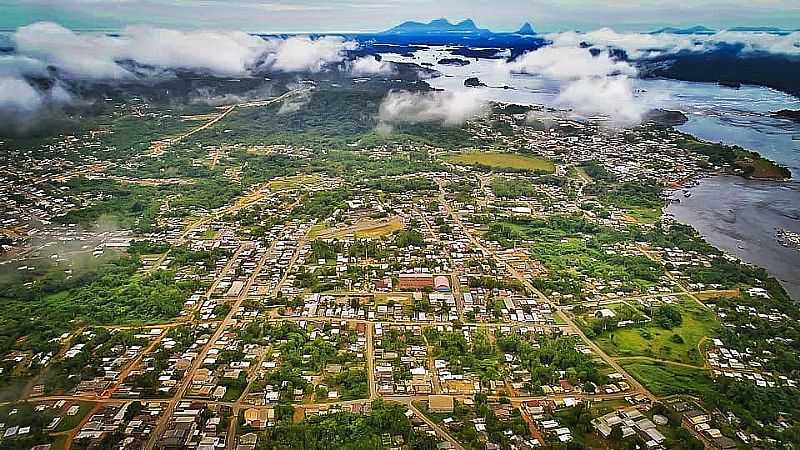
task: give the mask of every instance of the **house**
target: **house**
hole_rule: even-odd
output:
[[[380,291],[387,291],[391,290],[392,286],[392,283],[390,278],[382,278],[384,279],[375,280],[373,283],[375,290]]]
[[[258,440],[258,435],[255,433],[248,433],[239,437],[239,442],[236,450],[254,450]]]
[[[217,386],[214,390],[212,394],[212,396],[215,400],[219,401],[219,400],[223,399],[228,389],[224,386]]]
[[[712,441],[712,446],[717,449],[722,450],[730,450],[738,448],[736,442],[732,439],[728,437],[724,436],[720,436]]]
[[[600,309],[595,312],[595,316],[600,319],[606,318],[610,319],[616,317],[616,314],[612,310],[605,308],[601,309]]]
[[[270,420],[274,419],[274,409],[266,409],[248,408],[244,414],[245,421],[248,427],[259,429],[264,429]]]
[[[211,371],[206,368],[201,368],[196,370],[193,378],[193,383],[198,384],[202,384],[210,380],[211,375]]]

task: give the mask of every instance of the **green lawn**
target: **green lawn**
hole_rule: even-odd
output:
[[[51,450],[61,450],[65,448],[66,446],[66,442],[67,436],[63,435],[59,435],[51,444]]]
[[[451,162],[459,164],[484,166],[492,168],[537,171],[552,173],[556,170],[553,162],[549,160],[515,153],[497,152],[485,152],[471,151],[444,156],[445,159]]]
[[[713,382],[704,369],[696,369],[664,363],[632,362],[621,364],[631,375],[657,396],[666,396],[676,394],[689,394],[701,397],[714,389]]]
[[[689,299],[681,298],[679,305],[683,321],[681,325],[670,330],[664,329],[652,323],[638,328],[621,328],[600,335],[594,340],[607,354],[620,357],[643,356],[695,365],[703,365],[702,353],[698,348],[700,341],[705,337],[713,337],[717,332],[719,325],[712,312],[703,308]],[[683,343],[674,342],[672,337],[677,334],[682,338]]]
[[[246,385],[244,386],[228,386],[222,401],[231,402],[236,401],[240,397],[244,391]]]
[[[65,413],[63,413],[62,419],[55,431],[57,432],[68,431],[78,426],[85,416],[91,411],[94,406],[92,402],[81,401],[79,404],[80,408],[78,413],[76,415],[70,416]]]
[[[661,218],[662,212],[659,208],[649,208],[641,207],[639,208],[633,208],[628,210],[628,215],[635,219],[639,223],[652,224],[656,222]]]
[[[6,402],[19,400],[21,395],[25,392],[25,388],[31,378],[28,376],[10,376],[0,381],[0,402]]]
[[[556,412],[554,415],[564,424],[572,430],[573,441],[580,446],[580,448],[596,450],[608,450],[620,448],[618,443],[612,440],[605,439],[601,436],[592,428],[584,430],[577,426],[570,418],[570,408]],[[623,400],[614,400],[597,402],[591,404],[591,418],[599,417],[607,413],[629,406],[629,403]]]

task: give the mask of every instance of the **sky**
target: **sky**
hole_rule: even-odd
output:
[[[0,29],[9,31],[34,22],[52,21],[75,30],[116,30],[128,25],[144,24],[177,29],[199,29],[238,30],[250,32],[362,32],[381,31],[406,20],[426,21],[442,17],[455,21],[472,17],[479,26],[498,31],[514,31],[527,20],[539,31],[591,30],[602,27],[612,27],[619,31],[647,31],[666,26],[684,26],[703,25],[718,29],[740,26],[773,26],[788,29],[800,29],[800,0],[235,0],[0,0]]]

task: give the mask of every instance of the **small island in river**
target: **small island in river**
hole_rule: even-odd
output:
[[[771,114],[776,117],[790,120],[797,123],[800,123],[800,110],[796,110],[782,109],[783,110],[776,111]]]
[[[438,64],[442,65],[465,66],[470,64],[470,61],[464,59],[458,58],[443,58],[438,61]]]
[[[464,86],[467,87],[486,87],[487,85],[481,81],[480,80],[479,78],[475,77],[469,77],[471,78],[467,78],[464,82]]]

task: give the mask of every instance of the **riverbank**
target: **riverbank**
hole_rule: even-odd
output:
[[[714,176],[699,180],[696,185],[688,189],[690,196],[686,197],[682,190],[672,192],[672,198],[678,201],[667,206],[666,213],[673,216],[677,222],[692,226],[712,245],[746,262],[762,267],[781,282],[793,300],[800,301],[800,252],[795,248],[781,245],[778,234],[782,230],[800,234],[800,183],[793,181],[780,183],[748,179],[734,176]]]
[[[713,245],[750,263],[763,267],[782,282],[793,299],[800,301],[800,252],[779,245],[776,238],[776,227],[798,232],[798,221],[790,219],[792,208],[800,209],[800,189],[795,182],[763,181],[758,179],[784,180],[787,168],[793,177],[800,177],[800,138],[800,124],[783,117],[775,117],[772,112],[784,109],[800,110],[800,99],[768,88],[746,85],[734,90],[714,83],[700,83],[661,79],[635,79],[636,102],[649,108],[680,111],[689,118],[687,122],[674,127],[694,142],[703,141],[701,152],[707,151],[720,157],[718,166],[732,167],[731,172],[741,176],[715,176],[700,180],[687,199],[680,190],[674,194],[682,201],[666,208],[681,222],[693,226]],[[525,105],[555,105],[560,91],[559,81],[526,74],[512,74],[499,70],[495,60],[477,59],[467,66],[438,65],[437,60],[450,56],[445,49],[435,47],[419,51],[409,58],[394,54],[384,54],[386,60],[424,65],[443,74],[426,81],[434,88],[457,92],[465,89],[464,82],[473,77],[486,86],[470,87],[482,100]]]
[[[685,150],[707,156],[711,164],[730,166],[733,170],[733,174],[755,179],[768,180],[786,180],[791,178],[793,174],[789,169],[775,162],[764,157],[757,152],[743,149],[739,147],[704,141],[685,133],[683,138],[679,140],[678,145]]]

